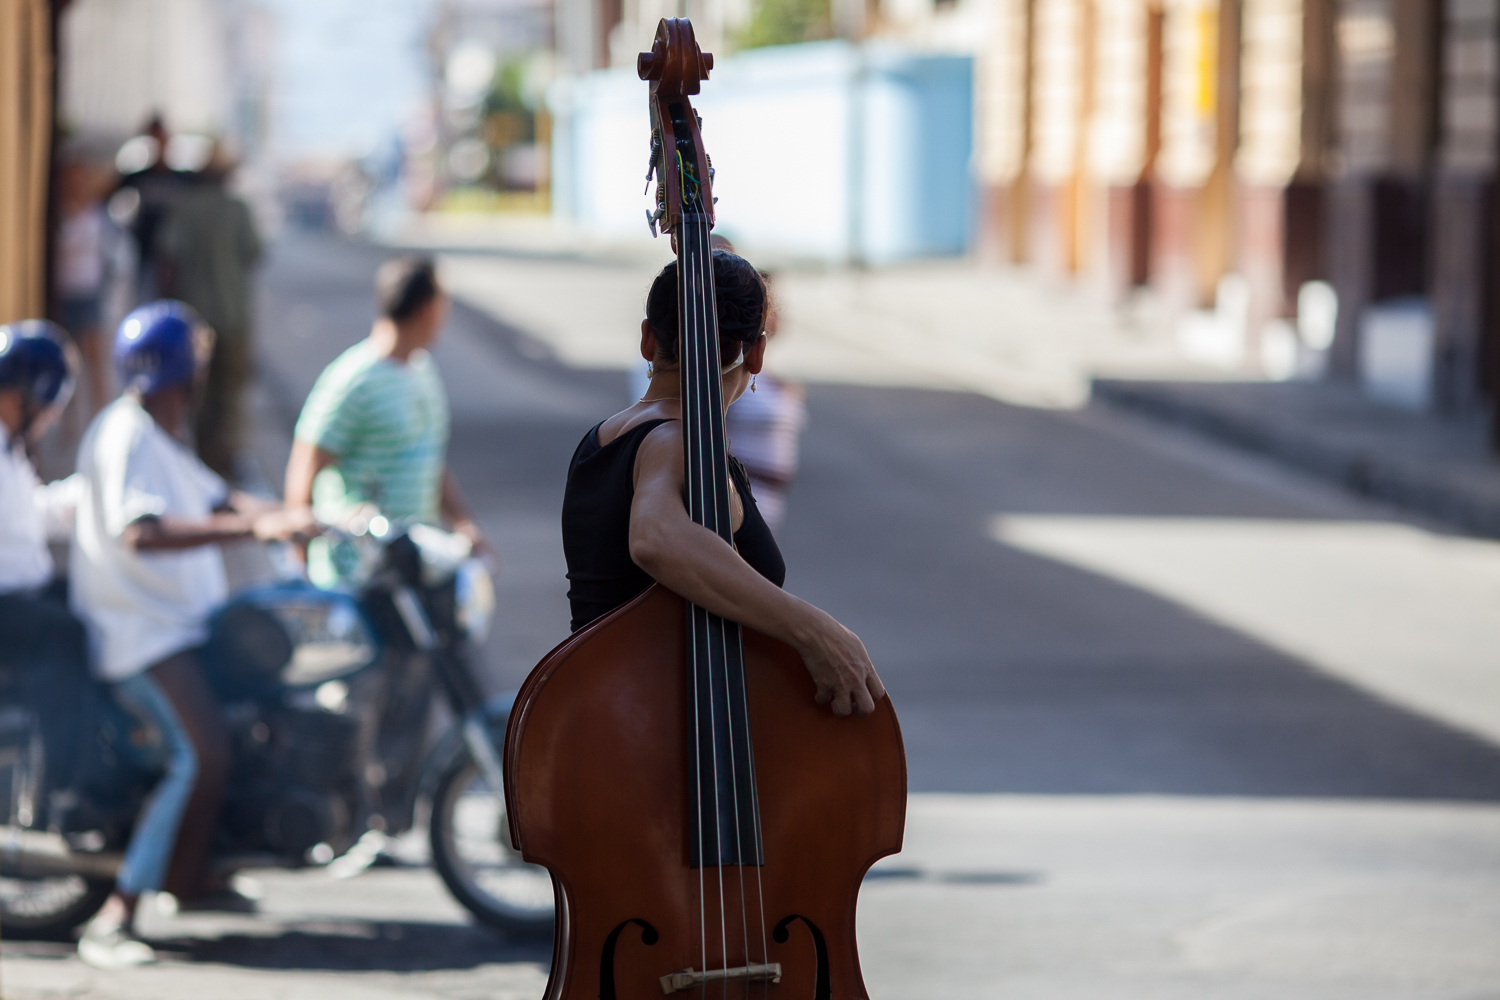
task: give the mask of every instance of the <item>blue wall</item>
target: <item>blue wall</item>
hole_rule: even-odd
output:
[[[874,263],[966,252],[975,229],[975,188],[972,176],[972,61],[966,56],[921,54],[881,45],[858,46],[837,41],[753,50],[722,61],[694,102],[703,118],[704,141],[716,163],[719,231],[752,250],[834,262],[858,260]],[[642,195],[648,143],[647,86],[627,71],[611,70],[560,82],[549,98],[554,114],[554,212],[601,234],[630,235],[643,228],[650,195]]]

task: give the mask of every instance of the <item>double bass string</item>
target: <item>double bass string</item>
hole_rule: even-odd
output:
[[[683,351],[691,361],[690,381],[693,387],[684,402],[688,410],[689,453],[696,460],[697,496],[700,517],[711,530],[719,531],[717,493],[711,499],[704,493],[715,486],[710,475],[711,445],[702,423],[713,398],[712,387],[706,382],[710,360],[703,333],[713,328],[706,324],[702,311],[706,299],[703,286],[702,255],[694,253],[702,236],[686,231],[694,224],[685,217],[680,236],[679,284],[681,291],[680,315],[683,326]],[[715,827],[715,864],[718,888],[721,946],[721,968],[728,972],[727,913],[724,900],[722,811],[720,806],[717,724],[712,711],[713,689],[712,633],[706,629],[710,624],[704,611],[704,641],[710,655],[708,664],[709,726],[713,783]],[[699,609],[692,607],[694,670],[697,674]],[[677,158],[683,191],[689,190],[687,172],[679,151]],[[703,968],[707,969],[705,925]],[[695,714],[701,714],[701,703],[695,699]],[[698,398],[706,390],[709,399]]]
[[[708,224],[703,220],[695,227],[701,264],[699,280],[707,293],[701,297],[705,326],[703,345],[707,355],[705,368],[714,373],[709,377],[719,377],[723,358],[718,355],[719,342],[716,318],[716,287],[712,279],[712,256]],[[712,450],[713,488],[716,495],[716,515],[731,516],[727,460],[727,443],[724,435],[722,397],[714,400],[712,394],[704,413],[709,425],[709,444]],[[734,807],[734,830],[740,901],[743,955],[750,956],[750,943],[744,869],[746,860],[743,823],[734,739],[727,742],[731,797]],[[740,634],[726,619],[716,616],[719,634],[726,723],[733,728],[735,722],[729,659],[732,641]],[[700,187],[694,199],[702,220],[702,196]],[[732,521],[721,528],[732,538]],[[741,718],[748,719],[742,709]],[[726,978],[725,991],[727,996],[728,982]]]
[[[702,355],[700,367],[708,397],[698,415],[704,434],[700,456],[705,485],[713,494],[713,529],[722,536],[728,534],[732,538],[732,523],[720,523],[720,518],[728,515],[727,459],[719,454],[725,443],[722,431],[722,389],[718,394],[721,364],[716,317],[716,289],[712,275],[712,255],[708,225],[702,211],[702,195],[700,186],[694,190],[693,206],[696,218],[692,224],[692,246],[696,253],[694,282],[700,292],[695,298],[700,339],[698,345]],[[745,921],[742,830],[734,745],[732,737],[727,744],[730,801],[733,805],[733,825],[740,892],[742,938],[745,955],[749,953],[748,928]],[[717,626],[717,660],[710,660],[710,669],[719,666],[717,681],[722,685],[727,726],[733,727],[734,717],[730,694],[728,663],[729,645],[728,624],[721,616],[710,616],[710,630]],[[719,865],[722,911],[724,907],[723,886],[723,840],[721,835]],[[728,968],[726,912],[725,925],[723,967]],[[726,977],[725,992],[727,997],[729,983]],[[715,776],[719,773],[716,759]]]
[[[714,615],[717,620],[723,666],[724,701],[727,722],[732,728],[738,723],[743,733],[747,752],[751,746],[747,701],[743,698],[744,692],[742,636],[738,625]],[[716,287],[710,279],[712,256],[708,225],[702,215],[701,187],[695,199],[700,221],[694,232],[702,269],[698,279],[707,294],[700,298],[706,327],[703,347],[708,353],[704,370],[708,372],[720,367],[714,363],[719,345],[716,322]],[[715,505],[716,516],[728,516],[730,505],[727,446],[723,424],[722,399],[711,399],[702,414],[708,424],[708,443],[713,451],[705,457],[714,470],[712,489],[719,503]],[[743,954],[749,959],[751,952],[747,890],[744,869],[747,857],[735,745],[732,739],[728,746],[738,868]],[[753,824],[750,831],[755,867],[756,912],[759,916],[760,964],[769,962],[769,948],[764,912],[763,876],[760,870],[761,845],[758,824]],[[739,718],[735,719],[732,684],[736,678],[731,671],[733,655],[738,655],[740,689],[742,701]],[[752,765],[749,769],[750,784],[743,792],[754,806],[757,798]],[[769,991],[769,983],[762,981],[763,996]],[[705,383],[711,394],[718,385]],[[724,533],[729,535],[730,524],[724,524]],[[747,981],[744,992],[748,995],[750,985]]]
[[[697,831],[699,857],[698,886],[700,917],[700,930],[701,968],[707,970],[706,886],[702,862],[706,848],[701,800],[702,780],[702,755],[701,714],[697,707],[700,703],[698,692],[699,675],[698,664],[698,619],[693,607],[689,605],[688,637],[689,641],[687,653],[689,661],[693,704],[695,779],[694,802],[698,804],[693,821]],[[695,412],[694,407],[696,381],[690,370],[680,387],[685,418]],[[683,328],[682,345],[684,360],[692,361],[686,328],[688,315],[680,307],[679,314]],[[684,432],[690,445],[694,431],[690,420],[684,419]],[[679,286],[685,288],[681,264],[679,264]],[[681,300],[685,301],[687,296],[682,294]],[[698,499],[701,506],[701,494]]]

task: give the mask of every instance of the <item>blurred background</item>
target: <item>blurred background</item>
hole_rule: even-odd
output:
[[[500,620],[486,650],[494,688],[514,687],[568,629],[557,512],[568,455],[586,429],[640,395],[635,333],[649,280],[671,252],[646,229],[647,93],[634,68],[662,16],[688,15],[716,66],[696,103],[717,171],[718,231],[772,276],[780,320],[768,367],[792,445],[780,527],[792,590],[828,609],[864,637],[902,713],[913,791],[906,853],[877,866],[860,897],[864,959],[872,996],[1480,998],[1500,983],[1500,74],[1500,0],[43,0],[0,0],[0,321],[46,313],[97,342],[180,255],[226,251],[165,236],[185,190],[244,205],[265,252],[222,257],[238,291],[215,326],[251,344],[241,431],[224,445],[226,470],[246,486],[278,492],[294,419],[320,369],[369,330],[373,270],[397,251],[434,253],[457,306],[437,355],[453,406],[452,464],[502,555]],[[41,944],[4,944],[6,988],[19,996],[539,996],[548,952],[467,926],[430,877],[380,868],[350,883],[275,872],[260,921],[179,917],[157,969],[103,977]],[[50,476],[66,475],[82,420],[114,393],[101,356],[42,460]]]
[[[237,182],[266,225],[331,223],[348,232],[392,232],[421,214],[544,213],[597,237],[639,237],[638,136],[646,121],[633,66],[663,12],[690,14],[703,47],[721,59],[701,106],[722,162],[720,230],[752,251],[788,261],[865,265],[971,253],[1077,284],[1171,328],[1185,352],[1230,371],[1273,378],[1355,378],[1373,396],[1409,408],[1462,414],[1486,407],[1497,386],[1496,251],[1496,27],[1492,3],[1429,0],[702,0],[679,7],[617,0],[394,0],[378,4],[295,4],[274,0],[14,0],[6,89],[55,103],[55,130],[17,117],[7,155],[24,164],[68,150],[128,169],[133,152],[121,144],[157,113],[176,138],[171,165],[194,169],[209,137],[227,141],[240,165]],[[10,301],[40,294],[39,276],[6,276]]]
[[[13,160],[6,260],[43,260],[40,171],[66,157],[128,172],[151,161],[144,146],[125,144],[157,114],[175,139],[164,155],[175,169],[197,169],[212,139],[223,140],[238,165],[235,184],[270,233],[287,223],[392,238],[422,221],[530,213],[597,240],[642,240],[641,205],[634,191],[646,118],[633,68],[662,14],[686,13],[719,66],[701,104],[720,161],[720,231],[765,261],[859,267],[969,255],[1088,292],[1127,322],[1167,336],[1184,356],[1242,378],[1345,381],[1388,406],[1480,420],[1500,384],[1500,324],[1495,303],[1496,13],[1486,0],[699,0],[682,7],[614,0],[397,0],[370,5],[242,0],[10,0],[8,88],[7,158]],[[7,271],[0,299],[9,311],[46,294],[44,273]]]

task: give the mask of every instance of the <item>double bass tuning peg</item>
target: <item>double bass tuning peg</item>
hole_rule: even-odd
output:
[[[646,178],[646,188],[642,190],[644,195],[649,189],[651,180],[656,171],[661,149],[661,134],[659,130],[653,130],[650,149],[650,156]]]

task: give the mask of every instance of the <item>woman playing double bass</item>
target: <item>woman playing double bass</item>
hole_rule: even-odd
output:
[[[659,273],[648,296],[641,346],[654,371],[644,398],[591,430],[573,455],[562,519],[574,633],[539,663],[516,696],[505,739],[505,792],[512,843],[526,861],[546,867],[554,881],[557,917],[549,1000],[636,1000],[665,995],[856,1000],[864,996],[854,923],[858,888],[871,863],[900,849],[905,809],[905,758],[894,710],[860,640],[822,611],[781,591],[785,568],[740,466],[726,451],[723,411],[750,386],[763,361],[766,290],[758,271],[733,253],[711,250],[712,172],[690,100],[712,65],[684,19],[665,19],[637,69],[651,82],[652,170],[659,179],[653,226],[672,234],[677,261]]]
[[[641,353],[653,369],[648,391],[637,403],[599,423],[585,435],[572,458],[563,505],[562,527],[574,631],[639,595],[654,580],[702,608],[776,638],[798,650],[816,686],[817,704],[830,704],[836,715],[868,715],[886,692],[860,639],[828,614],[780,589],[786,572],[778,546],[756,505],[743,467],[731,460],[733,547],[691,519],[685,506],[679,351],[678,266],[675,261],[663,268],[650,287],[641,328]],[[759,273],[743,257],[718,249],[712,255],[721,358],[727,359],[720,376],[725,408],[744,393],[763,366],[768,291]]]

